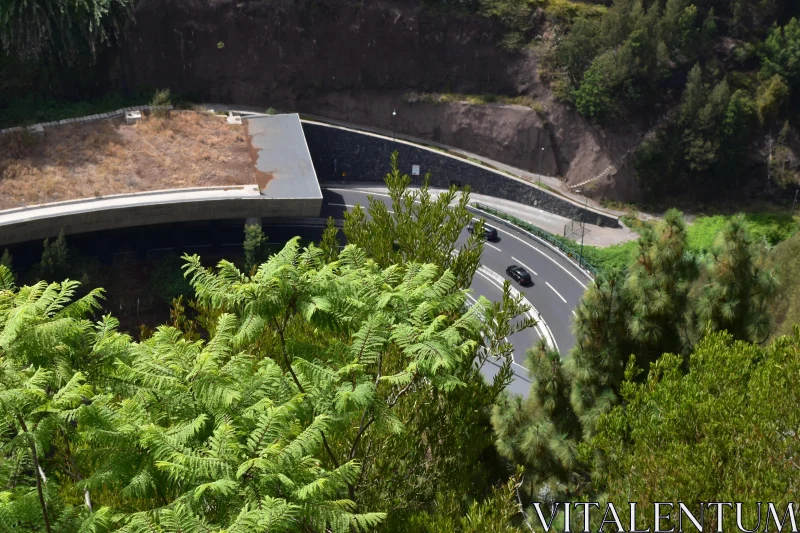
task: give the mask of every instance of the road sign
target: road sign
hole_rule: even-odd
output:
[[[420,166],[418,165],[412,165],[412,175],[415,176],[419,176],[420,174]]]

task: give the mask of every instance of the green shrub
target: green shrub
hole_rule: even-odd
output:
[[[40,265],[40,275],[42,279],[50,281],[63,279],[69,277],[70,263],[70,255],[63,230],[62,230],[56,239],[51,243],[49,239],[45,239],[43,243],[43,250]]]
[[[253,224],[249,224],[244,227],[245,238],[244,242],[245,270],[249,272],[258,267],[263,262],[267,260],[269,251],[267,242],[268,240],[262,229],[261,225]]]
[[[161,90],[156,90],[150,103],[152,115],[159,118],[165,118],[169,116],[170,112],[169,108],[172,104],[171,93],[169,88]]]

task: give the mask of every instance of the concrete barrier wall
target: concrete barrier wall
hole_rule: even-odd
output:
[[[569,218],[577,217],[584,211],[584,207],[565,198],[546,191],[520,179],[444,153],[402,141],[394,141],[381,136],[313,122],[305,121],[303,126],[308,146],[320,183],[332,183],[355,182],[376,183],[381,182],[390,169],[390,154],[398,150],[400,169],[411,176],[414,164],[419,166],[421,176],[412,176],[414,183],[421,184],[423,174],[431,173],[431,187],[448,188],[453,183],[462,186],[469,186],[473,192],[518,202]],[[600,226],[619,227],[618,218],[589,208],[585,210],[586,222]]]
[[[55,236],[63,230],[66,235],[81,233],[151,225],[210,220],[257,218],[268,219],[302,217],[319,217],[322,199],[272,199],[259,196],[257,192],[251,195],[241,194],[237,197],[223,192],[216,196],[214,191],[182,192],[178,191],[156,194],[122,195],[118,198],[93,199],[82,202],[67,202],[59,206],[45,206],[0,212],[0,246],[42,239]]]

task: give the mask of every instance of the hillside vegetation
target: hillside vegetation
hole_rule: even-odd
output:
[[[775,321],[775,325],[773,337],[790,334],[794,325],[800,324],[800,234],[797,234],[776,246],[770,253],[770,264],[775,269],[776,275],[782,288],[777,295],[771,309],[771,313]]]

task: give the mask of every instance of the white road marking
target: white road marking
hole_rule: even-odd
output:
[[[348,204],[333,203],[329,203],[326,205],[335,206],[346,207],[350,208],[354,208],[356,206]]]
[[[575,310],[572,310],[572,313],[576,319],[578,317],[577,312],[576,314]]]
[[[499,248],[487,242],[484,242],[485,245],[490,247],[496,250],[501,252],[502,250]]]
[[[560,299],[565,303],[567,303],[567,301],[552,285],[548,282],[546,282],[546,285],[551,288]]]
[[[531,248],[547,258],[554,263],[563,270],[569,275],[578,283],[584,288],[588,287],[583,283],[573,274],[557,261],[550,256],[529,243],[525,241],[519,237],[501,229],[497,228],[498,231],[510,236],[518,240]]]
[[[512,256],[511,255],[511,259],[527,270],[535,275],[538,275],[535,271],[523,263],[519,260]]]

